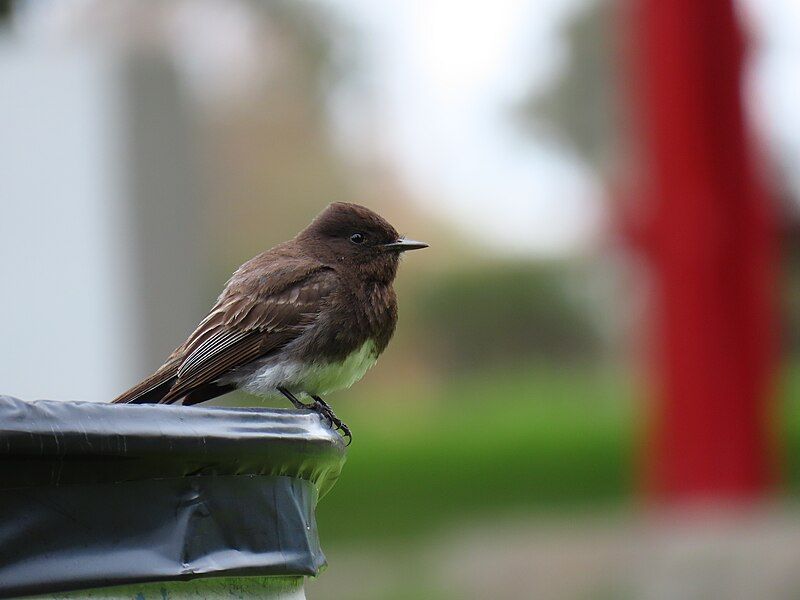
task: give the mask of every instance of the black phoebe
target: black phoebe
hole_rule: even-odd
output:
[[[363,206],[336,202],[329,206],[292,240],[282,243],[244,263],[231,277],[210,313],[154,374],[113,400],[117,403],[170,403],[197,404],[236,389],[262,396],[284,395],[297,407],[316,410],[350,438],[350,431],[320,396],[353,385],[373,365],[390,340],[397,322],[397,302],[393,284],[402,251],[428,247],[424,243],[402,238],[385,219]],[[308,396],[313,401],[306,405],[298,397]]]

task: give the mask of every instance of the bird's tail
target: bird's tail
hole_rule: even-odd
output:
[[[121,394],[112,401],[112,403],[160,403],[169,392],[177,378],[177,372],[180,365],[180,356],[176,350],[168,359],[155,373]]]
[[[160,403],[170,390],[176,379],[176,375],[159,376],[158,371],[154,375],[148,378],[121,394],[112,401],[114,403]]]
[[[197,404],[224,394],[234,389],[234,385],[220,385],[215,382],[209,383],[190,389],[183,389],[177,394],[171,393],[177,380],[177,373],[180,363],[179,359],[172,357],[152,375],[115,398],[112,403],[154,404],[159,403],[171,404],[180,401],[185,405]]]

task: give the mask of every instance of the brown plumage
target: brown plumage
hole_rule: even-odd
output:
[[[307,406],[320,412],[347,431],[319,395],[347,385],[359,378],[389,343],[397,320],[397,301],[392,285],[402,251],[426,246],[400,237],[391,225],[371,210],[354,204],[333,203],[293,239],[252,258],[234,273],[209,314],[154,374],[113,400],[117,403],[200,403],[238,387],[262,395],[283,394],[297,406]],[[315,402],[309,406],[299,402],[297,395],[309,395]]]

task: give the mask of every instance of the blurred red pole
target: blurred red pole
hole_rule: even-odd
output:
[[[658,500],[677,503],[692,500],[735,500],[762,495],[769,487],[773,473],[768,421],[768,403],[775,360],[773,299],[776,250],[772,211],[764,190],[760,186],[755,153],[742,106],[743,39],[731,0],[637,0],[633,23],[638,109],[641,121],[647,207],[651,218],[644,234],[655,277],[654,331],[657,401],[648,475],[650,490]]]

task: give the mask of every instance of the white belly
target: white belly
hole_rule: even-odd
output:
[[[377,357],[373,342],[369,340],[340,363],[306,363],[273,357],[255,365],[253,369],[232,376],[221,381],[233,383],[240,389],[257,395],[270,396],[277,394],[277,387],[284,387],[295,394],[324,395],[340,389],[348,388],[363,377],[367,370],[375,364]]]

